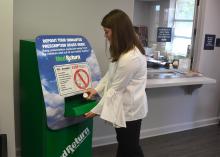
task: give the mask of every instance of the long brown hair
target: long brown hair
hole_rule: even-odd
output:
[[[130,50],[134,48],[135,45],[138,49],[139,49],[142,54],[145,54],[145,51],[135,32],[130,19],[126,13],[121,10],[117,9],[110,11],[107,15],[106,14],[102,20],[101,25],[106,28],[108,28],[112,30],[112,39],[110,45],[110,53],[112,61],[113,62],[118,61],[119,57],[120,59],[121,54],[126,53]]]

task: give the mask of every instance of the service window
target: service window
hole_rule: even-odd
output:
[[[166,60],[171,62],[175,59],[184,58],[191,58],[192,54],[193,38],[194,38],[193,33],[195,20],[196,4],[196,0],[135,0],[134,7],[134,17],[133,21],[135,30],[139,35],[142,42],[145,48],[147,55],[159,59]]]

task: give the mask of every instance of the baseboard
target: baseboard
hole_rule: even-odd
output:
[[[219,119],[220,117],[215,117],[217,118],[213,118],[201,120],[193,122],[181,123],[182,124],[169,125],[161,127],[149,129],[141,130],[141,133],[140,138],[142,139],[146,138],[151,137],[173,133],[188,130],[211,125],[217,124],[219,123]],[[108,136],[93,138],[93,145],[91,146],[95,147],[107,145],[116,143],[116,140],[115,135],[110,135]],[[20,148],[17,148],[16,152],[17,156],[17,157],[21,157],[20,154]]]
[[[149,129],[141,130],[141,133],[140,138],[142,139],[146,138],[151,137],[168,134],[171,133],[179,132],[181,131],[188,130],[196,128],[203,127],[211,125],[218,124],[219,122],[219,118],[217,117],[214,118],[206,119],[193,122],[181,123],[182,124],[169,125],[161,127]],[[107,145],[116,143],[116,140],[115,135],[110,135],[112,136],[107,136],[95,138],[93,138],[93,147],[95,147]]]

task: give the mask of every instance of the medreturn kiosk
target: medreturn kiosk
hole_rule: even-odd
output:
[[[20,43],[20,83],[21,133],[21,157],[91,157],[92,155],[91,147],[92,141],[92,119],[86,119],[82,116],[96,105],[96,100],[87,100],[82,97],[82,94],[85,89],[96,85],[100,78],[100,70],[94,53],[88,41],[83,36],[77,35],[43,35],[37,37],[35,41],[21,40]]]

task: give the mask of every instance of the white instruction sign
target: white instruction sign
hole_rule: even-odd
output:
[[[59,94],[66,97],[80,93],[82,93],[85,89],[90,88],[92,83],[91,78],[90,69],[89,71],[89,67],[86,62],[81,63],[68,64],[60,65],[55,65],[54,68],[55,73],[57,82],[57,85],[59,90]]]

